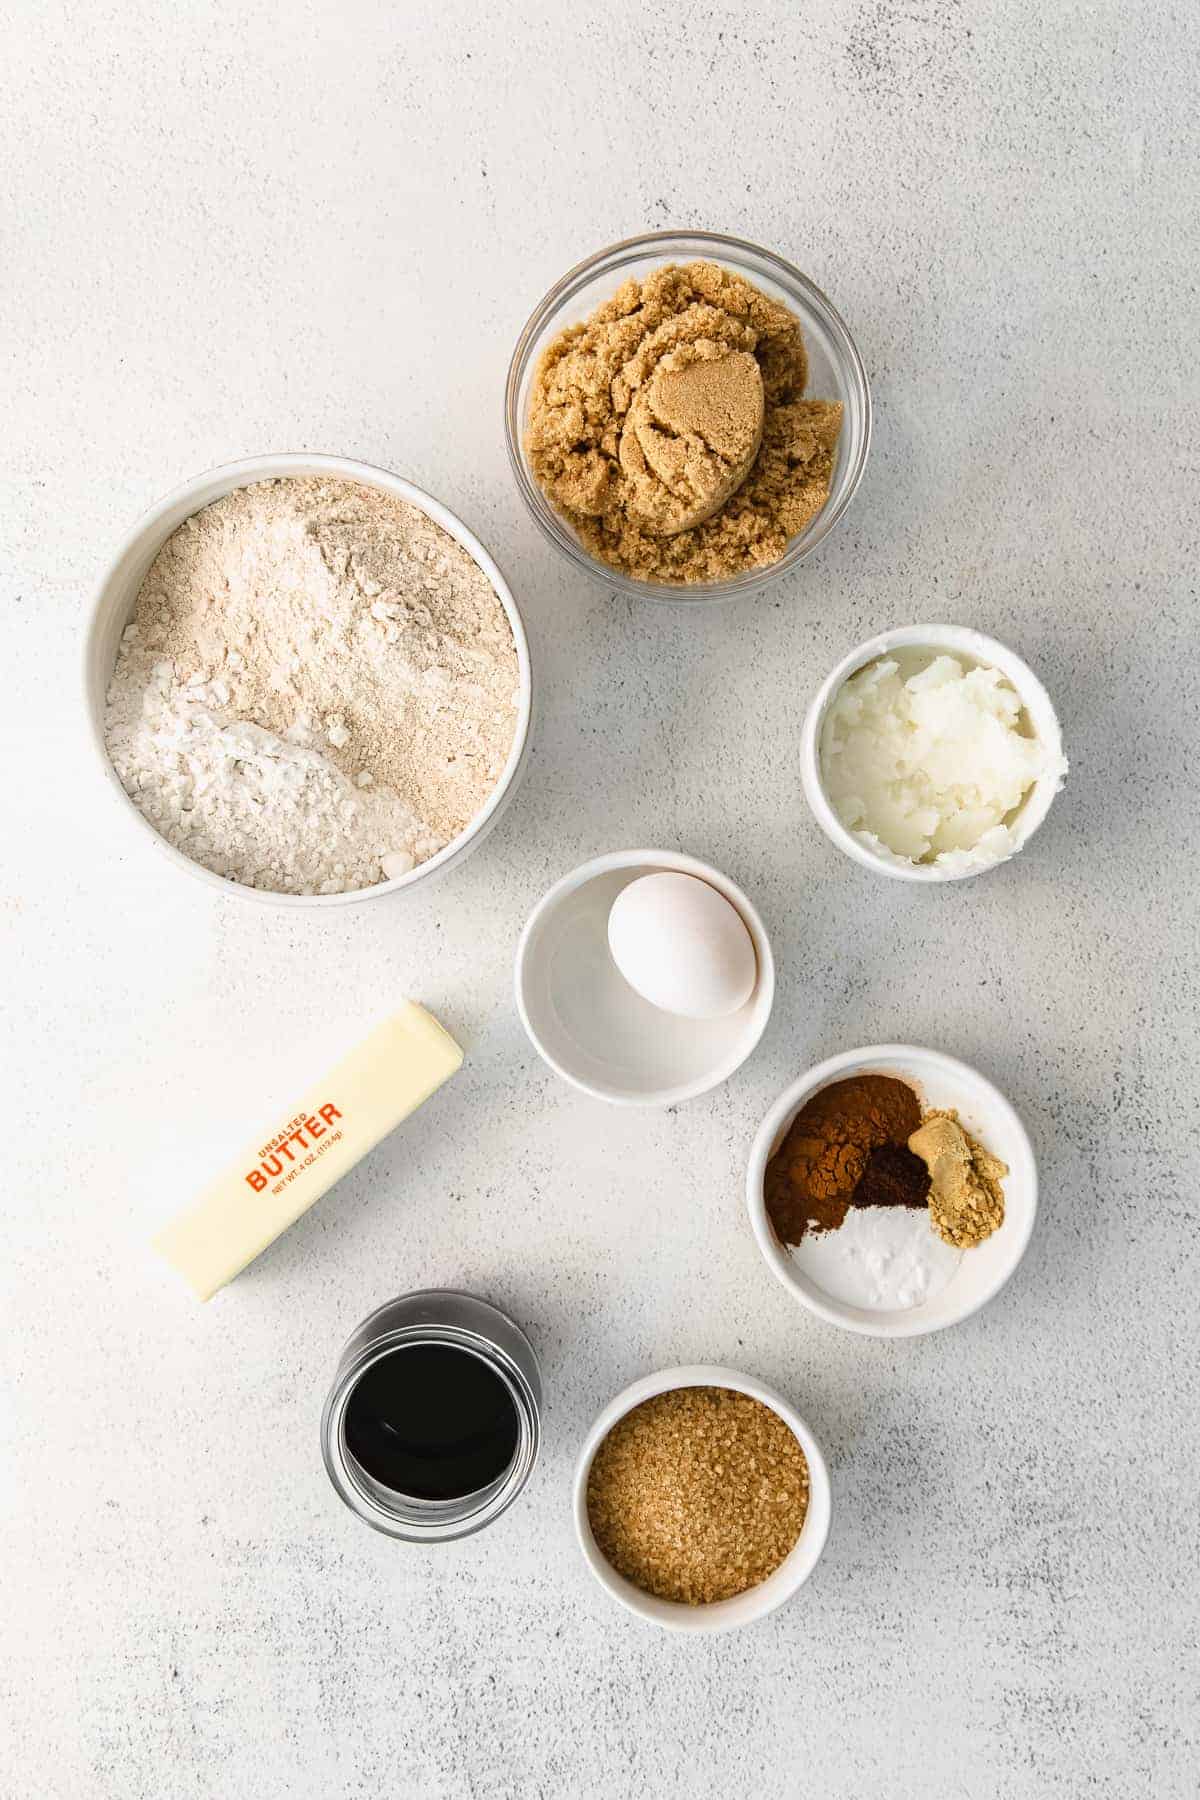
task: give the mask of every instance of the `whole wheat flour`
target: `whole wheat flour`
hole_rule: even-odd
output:
[[[340,893],[404,873],[435,854],[472,820],[498,781],[512,746],[519,695],[517,654],[506,612],[486,576],[462,547],[420,510],[379,490],[339,480],[305,478],[267,481],[236,490],[185,521],[162,548],[143,581],[110,684],[106,720],[108,750],[124,788],[150,822],[175,847],[217,873],[247,885],[287,893]]]

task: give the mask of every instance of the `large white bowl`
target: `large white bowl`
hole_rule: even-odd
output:
[[[936,1051],[909,1045],[882,1045],[844,1052],[810,1069],[780,1095],[760,1126],[751,1151],[747,1179],[747,1200],[752,1225],[764,1260],[793,1297],[815,1315],[839,1327],[871,1337],[896,1338],[922,1335],[962,1322],[994,1298],[1014,1273],[1029,1243],[1037,1211],[1037,1170],[1030,1139],[1012,1106],[989,1080],[967,1065]],[[880,1311],[858,1308],[831,1297],[803,1272],[776,1235],[764,1201],[764,1179],[767,1163],[803,1105],[823,1087],[865,1073],[892,1075],[912,1085],[925,1110],[955,1109],[964,1128],[1009,1166],[1004,1182],[1005,1218],[999,1230],[977,1247],[965,1251],[948,1285],[925,1303],[906,1310]]]
[[[479,845],[509,804],[523,775],[527,759],[532,703],[532,674],[528,644],[520,613],[506,581],[491,555],[461,520],[438,501],[403,478],[364,463],[329,455],[279,454],[252,458],[218,467],[188,481],[160,501],[136,524],[101,580],[92,607],[84,644],[84,686],[91,741],[109,788],[163,858],[209,886],[267,904],[304,908],[327,908],[396,892],[451,868]],[[513,742],[504,770],[488,799],[466,828],[436,855],[403,876],[367,887],[331,895],[294,895],[263,890],[227,880],[180,852],[159,834],[125,792],[108,756],[104,731],[105,701],[123,630],[130,619],[143,578],[162,545],[179,525],[198,510],[240,487],[275,478],[317,476],[359,483],[390,493],[420,509],[457,540],[484,572],[504,607],[512,631],[519,664],[519,703]]]
[[[709,1634],[727,1631],[760,1620],[790,1599],[810,1576],[825,1547],[831,1523],[832,1497],[828,1471],[819,1444],[807,1424],[782,1396],[758,1380],[720,1366],[692,1365],[660,1371],[633,1383],[614,1398],[593,1423],[578,1460],[574,1485],[573,1505],[577,1539],[590,1570],[612,1598],[643,1619],[671,1630]],[[587,1480],[596,1451],[615,1424],[636,1406],[657,1395],[688,1386],[720,1387],[744,1393],[772,1408],[799,1441],[808,1465],[810,1492],[806,1517],[795,1546],[776,1570],[759,1585],[727,1600],[694,1606],[649,1595],[617,1572],[599,1549],[590,1526],[587,1507]]]
[[[515,1000],[523,1025],[538,1053],[563,1079],[587,1094],[620,1105],[670,1106],[697,1097],[725,1081],[751,1054],[766,1027],[774,997],[774,961],[763,921],[745,893],[720,871],[693,857],[668,851],[634,850],[604,854],[580,866],[557,882],[534,908],[519,938],[515,967]],[[735,1014],[710,1020],[690,1020],[661,1011],[636,993],[620,973],[607,945],[608,914],[618,893],[640,876],[665,870],[690,874],[716,888],[739,913],[753,941],[758,973],[750,997]]]
[[[845,682],[860,669],[893,651],[922,649],[956,656],[970,664],[1000,669],[1018,695],[1032,734],[1045,746],[1055,765],[1062,754],[1061,732],[1055,709],[1043,685],[1019,656],[998,641],[969,628],[940,624],[927,624],[891,629],[858,646],[840,661],[822,685],[808,709],[801,737],[801,777],[806,800],[823,831],[840,850],[872,871],[895,879],[928,884],[966,879],[1001,864],[987,864],[980,868],[948,869],[877,853],[841,823],[826,794],[820,767],[821,734],[828,708]],[[1008,859],[1026,844],[1045,818],[1062,783],[1062,775],[1052,766],[1051,771],[1037,780],[1009,821],[1015,843]]]

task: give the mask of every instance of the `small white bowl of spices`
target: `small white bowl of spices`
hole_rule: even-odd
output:
[[[327,907],[405,889],[456,863],[480,843],[515,794],[527,757],[532,691],[529,649],[518,609],[502,573],[481,543],[444,505],[397,475],[337,456],[286,454],[252,458],[197,475],[159,503],[136,525],[101,580],[87,631],[83,679],[92,740],[104,777],[160,856],[213,887],[286,907]]]
[[[865,867],[891,878],[926,884],[960,880],[997,866],[1021,850],[1045,818],[1068,773],[1057,716],[1045,688],[1020,657],[999,642],[972,629],[931,623],[894,629],[866,641],[841,660],[820,688],[806,715],[801,742],[801,774],[805,796],[818,824],[836,846]]]
[[[807,1580],[824,1549],[831,1523],[831,1488],[824,1458],[812,1431],[784,1398],[763,1383],[722,1366],[693,1365],[665,1370],[632,1383],[604,1409],[588,1435],[578,1462],[574,1490],[574,1515],[580,1550],[595,1577],[613,1599],[650,1623],[681,1632],[717,1633],[756,1622],[789,1600]]]
[[[976,1070],[940,1052],[911,1045],[879,1045],[842,1053],[809,1070],[780,1094],[755,1136],[747,1174],[747,1203],[755,1235],[767,1266],[800,1304],[824,1321],[862,1335],[885,1338],[917,1337],[967,1320],[997,1295],[1015,1272],[1030,1242],[1037,1211],[1037,1171],[1032,1145],[1017,1113],[995,1086]]]

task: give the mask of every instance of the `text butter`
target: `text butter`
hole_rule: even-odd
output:
[[[199,1298],[205,1301],[246,1266],[460,1067],[464,1055],[458,1045],[428,1012],[411,1001],[370,1036],[287,1112],[154,1241],[154,1247],[183,1275]]]

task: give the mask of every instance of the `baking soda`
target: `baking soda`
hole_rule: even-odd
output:
[[[898,1206],[851,1207],[839,1229],[823,1232],[810,1231],[788,1252],[796,1268],[831,1298],[844,1304],[872,1311],[907,1310],[930,1301],[947,1287],[960,1264],[962,1252],[939,1239],[930,1226],[928,1210]]]

